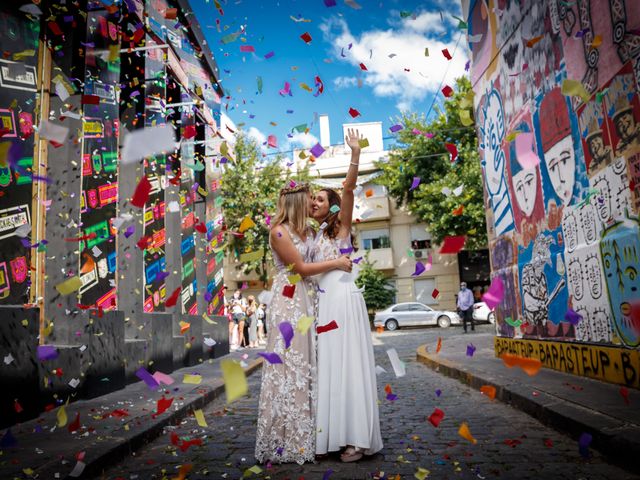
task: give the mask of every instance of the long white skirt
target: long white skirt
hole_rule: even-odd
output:
[[[318,364],[316,453],[321,454],[338,450],[347,445],[363,448],[368,455],[375,453],[383,448],[379,419],[375,366],[370,325],[363,296],[349,275],[341,271],[331,271],[321,276],[317,281],[320,288],[318,317],[317,324],[323,326],[334,320],[338,325],[338,329],[318,334],[317,345]]]

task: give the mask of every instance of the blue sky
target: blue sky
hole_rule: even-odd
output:
[[[212,0],[190,0],[221,71],[222,85],[232,98],[224,98],[222,107],[236,124],[261,142],[271,133],[277,136],[278,150],[285,151],[295,146],[308,148],[316,144],[320,133],[314,114],[329,114],[332,144],[342,141],[342,123],[382,121],[384,136],[391,136],[388,130],[401,110],[428,111],[435,94],[440,102],[439,83],[452,84],[455,77],[465,74],[464,67],[468,57],[463,35],[456,47],[460,32],[452,15],[460,15],[458,0],[401,1],[355,0],[363,8],[353,9],[343,0],[335,0],[336,6],[327,7],[324,0],[277,1],[273,0],[219,0],[225,15],[219,13]],[[320,77],[324,84],[324,93],[316,96],[300,87],[304,82],[315,92],[315,76]],[[287,138],[293,127],[307,123],[311,132]],[[222,43],[223,37],[245,30],[231,43]],[[292,96],[280,96],[286,82],[290,82]],[[446,47],[454,58],[448,61],[440,51]],[[256,53],[241,52],[240,46],[253,46]],[[308,45],[299,37],[306,32],[312,37]],[[351,107],[362,114],[353,120],[349,113]],[[262,78],[262,93],[258,93],[257,76]],[[275,52],[270,59],[263,58],[270,52]],[[425,48],[429,48],[429,56],[425,56]],[[360,63],[368,69],[362,71]]]

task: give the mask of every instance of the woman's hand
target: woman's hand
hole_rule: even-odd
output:
[[[363,136],[359,134],[358,129],[348,129],[348,134],[345,138],[347,145],[351,148],[352,152],[360,152],[361,149],[359,141],[363,139]]]
[[[350,258],[346,255],[340,257],[335,260],[336,265],[336,269],[342,270],[346,272],[351,272],[352,268],[352,262]]]

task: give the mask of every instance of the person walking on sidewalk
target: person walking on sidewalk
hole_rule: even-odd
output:
[[[473,310],[474,299],[473,294],[471,290],[467,288],[467,284],[465,282],[461,282],[460,289],[457,300],[457,307],[461,314],[463,318],[463,324],[464,332],[467,333],[467,322],[470,322],[472,331],[475,331],[474,323],[472,314]]]

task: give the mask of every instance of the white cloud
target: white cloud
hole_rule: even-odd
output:
[[[291,138],[287,138],[287,142],[283,149],[283,150],[287,151],[296,148],[303,148],[307,149],[312,147],[316,145],[319,141],[317,137],[312,134],[308,133],[300,132],[295,132]]]
[[[267,136],[260,130],[257,128],[253,126],[251,126],[248,131],[247,133],[248,137],[254,140],[258,145],[258,146],[262,147],[262,144],[267,141]]]
[[[397,108],[406,110],[413,108],[415,104],[424,100],[438,90],[441,81],[446,85],[453,85],[454,79],[465,74],[464,66],[468,59],[465,49],[465,38],[461,39],[457,50],[455,41],[446,41],[436,35],[446,28],[451,29],[456,27],[442,25],[439,13],[427,12],[419,14],[415,20],[408,18],[403,20],[398,27],[385,30],[374,30],[364,31],[357,39],[351,32],[348,25],[344,19],[334,17],[324,22],[320,27],[327,42],[333,45],[333,52],[337,60],[349,63],[359,70],[359,63],[364,63],[368,70],[363,73],[364,85],[371,87],[375,96],[383,97],[395,97]],[[356,77],[338,77],[333,83],[339,88],[346,88],[356,81],[350,79]],[[446,47],[453,57],[449,62],[441,52]],[[344,48],[345,57],[341,56],[342,48],[353,43],[351,50]],[[425,48],[429,48],[429,56],[425,58]],[[445,22],[452,23],[445,14]],[[395,54],[394,58],[389,58],[389,54]]]
[[[358,77],[352,77],[340,76],[333,79],[333,82],[337,90],[352,87],[358,84]]]

